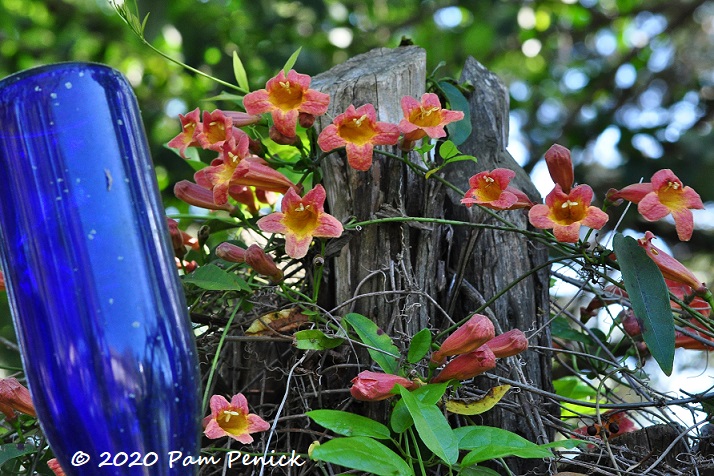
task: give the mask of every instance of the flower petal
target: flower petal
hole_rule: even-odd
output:
[[[234,409],[239,409],[241,413],[247,414],[249,413],[249,409],[246,397],[242,393],[238,393],[232,397],[230,404]]]
[[[326,199],[326,191],[322,185],[318,184],[311,190],[306,193],[301,200],[304,204],[308,205],[312,205],[317,211],[322,212],[324,209],[324,203]]]
[[[210,400],[209,407],[210,405],[211,412],[214,417],[220,412],[230,407],[231,405],[226,398],[220,395],[213,395]]]
[[[553,232],[556,238],[559,242],[568,243],[576,243],[579,238],[579,231],[581,226],[581,222],[576,222],[565,226],[561,225],[557,225],[553,228]]]
[[[693,214],[689,208],[680,208],[682,209],[672,210],[672,215],[675,222],[675,227],[678,237],[682,241],[689,241],[693,233],[694,227]]]
[[[375,145],[395,145],[398,141],[400,133],[398,126],[392,124],[381,122],[376,122],[375,129],[377,133],[372,139],[372,143]]]
[[[243,101],[244,108],[248,114],[254,115],[258,115],[269,112],[275,107],[270,103],[269,94],[264,88],[250,93],[244,96]]]
[[[328,108],[330,100],[330,95],[314,90],[307,90],[303,96],[303,102],[298,111],[318,116],[325,114]]]
[[[309,235],[304,237],[299,237],[294,234],[287,234],[285,237],[286,242],[285,246],[286,252],[291,258],[298,259],[302,258],[306,255],[310,245],[313,240],[313,236]]]
[[[599,230],[606,224],[609,219],[609,215],[597,207],[591,206],[587,209],[586,217],[581,221],[582,225],[595,229]]]
[[[372,144],[368,143],[362,146],[358,146],[352,143],[348,143],[346,146],[347,157],[349,165],[356,170],[361,171],[365,171],[369,170],[372,164],[373,156],[373,148]]]
[[[331,215],[324,213],[320,217],[318,226],[313,233],[314,237],[329,238],[336,238],[341,236],[343,232],[343,226],[341,222]]]
[[[283,111],[276,108],[271,112],[273,119],[275,128],[282,134],[287,137],[296,137],[296,129],[299,112],[296,108],[288,111]]]
[[[655,192],[651,192],[643,197],[638,206],[638,211],[647,221],[657,221],[669,215],[670,209],[661,203],[658,196]]]
[[[328,152],[345,146],[346,142],[343,138],[339,136],[337,132],[338,130],[336,125],[330,123],[326,128],[322,130],[318,137],[318,144],[322,151]]]
[[[258,220],[257,224],[259,228],[263,231],[273,233],[286,233],[287,228],[283,222],[284,214],[280,212],[275,212]]]
[[[207,438],[212,439],[217,439],[227,435],[229,435],[218,423],[215,418],[212,418],[206,425],[204,430],[204,434]]]
[[[542,229],[548,229],[552,228],[555,224],[550,217],[550,209],[547,205],[541,204],[535,204],[529,211],[529,220],[532,225],[537,228]]]
[[[248,423],[248,427],[247,431],[250,433],[260,432],[268,430],[271,426],[259,416],[254,414],[248,414],[247,417]]]

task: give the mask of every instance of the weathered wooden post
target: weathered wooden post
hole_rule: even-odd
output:
[[[541,266],[547,261],[547,253],[520,233],[427,224],[388,223],[368,226],[353,234],[330,269],[328,283],[333,287],[324,305],[330,309],[349,301],[348,309],[373,319],[379,327],[396,339],[403,336],[404,349],[413,335],[422,328],[442,329],[466,317],[503,291],[485,310],[503,331],[516,327],[534,334],[530,342],[543,346],[550,346],[550,335],[546,323],[548,316],[548,270]],[[397,159],[375,154],[373,167],[367,172],[355,172],[347,164],[343,155],[333,154],[325,160],[323,171],[330,212],[341,220],[354,217],[359,221],[388,216],[416,216],[459,219],[479,223],[494,219],[487,214],[467,209],[459,203],[460,197],[435,180],[423,180]],[[379,120],[397,124],[402,117],[400,101],[405,94],[419,98],[425,89],[426,58],[423,49],[409,46],[392,49],[379,49],[356,57],[314,78],[311,86],[331,95],[330,114],[317,125],[320,130],[351,104],[357,107],[371,102],[378,111]],[[470,81],[475,89],[470,99],[473,134],[459,149],[477,157],[479,163],[461,162],[445,168],[445,178],[464,190],[468,189],[468,177],[480,171],[504,166],[519,171],[517,186],[540,200],[528,177],[505,151],[508,129],[508,101],[505,89],[499,79],[473,60],[468,60],[461,79]],[[524,390],[507,397],[509,410],[496,409],[482,416],[482,423],[514,431],[534,441],[542,442],[552,434],[542,424],[543,399]],[[537,351],[530,351],[522,356],[527,365],[512,357],[499,366],[496,373],[510,380],[551,391],[550,356]],[[502,214],[515,226],[525,230],[528,225],[526,212],[519,210]],[[515,474],[522,474],[540,464],[530,461],[512,462]],[[495,381],[478,378],[486,388],[495,385]],[[506,291],[507,286],[517,280],[518,284]]]
[[[551,347],[549,320],[549,267],[545,267],[548,257],[545,247],[516,232],[495,230],[456,228],[454,232],[450,262],[454,263],[449,292],[445,306],[448,311],[458,317],[477,309],[503,292],[503,294],[488,305],[485,312],[505,331],[514,328],[526,331],[531,345]],[[477,156],[478,162],[462,162],[446,169],[445,178],[462,189],[467,189],[469,177],[479,172],[500,167],[515,170],[517,174],[511,184],[523,191],[535,202],[541,202],[540,195],[528,176],[506,150],[508,135],[508,95],[505,87],[498,77],[472,58],[468,58],[460,80],[471,83],[475,88],[469,99],[473,133],[460,148],[462,152]],[[516,432],[530,440],[542,443],[552,438],[553,431],[543,426],[543,417],[546,412],[557,418],[559,414],[557,406],[551,406],[544,398],[522,389],[506,398],[515,404],[512,408],[498,407],[483,415],[483,423]],[[530,350],[499,365],[494,374],[523,384],[552,392],[551,355],[547,352]],[[451,205],[446,217],[477,223],[499,224],[492,216],[476,207],[468,209],[459,204],[460,197],[449,191],[448,198]],[[516,227],[525,230],[529,228],[526,210],[498,211],[498,215]],[[532,460],[511,460],[508,465],[517,474],[522,474],[538,465]],[[476,384],[485,390],[494,382],[476,378]]]
[[[437,294],[434,278],[439,252],[439,229],[432,226],[412,226],[397,223],[367,227],[353,234],[349,243],[336,259],[329,278],[335,289],[330,301],[339,304],[358,296],[364,296],[351,303],[350,309],[372,318],[382,329],[391,334],[409,337],[429,324],[428,317],[432,313],[426,297]],[[426,62],[424,50],[416,47],[402,47],[395,49],[378,49],[351,59],[314,78],[311,86],[331,95],[329,117],[321,117],[320,129],[329,124],[332,117],[344,111],[352,103],[356,108],[369,102],[375,106],[379,120],[396,124],[403,117],[399,100],[406,95],[420,97],[425,88]],[[375,154],[373,167],[368,172],[359,172],[350,168],[342,156],[334,154],[326,159],[323,169],[325,186],[331,213],[341,219],[353,216],[359,221],[388,216],[440,216],[441,210],[430,201],[440,187],[420,179],[399,160]],[[398,153],[395,147],[390,152]]]

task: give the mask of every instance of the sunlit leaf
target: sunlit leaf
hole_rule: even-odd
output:
[[[321,444],[313,449],[311,456],[314,459],[373,474],[379,476],[413,476],[413,472],[402,457],[381,443],[370,438],[357,436],[353,437],[336,438]]]
[[[457,462],[459,449],[458,442],[451,427],[443,414],[435,404],[426,404],[414,396],[404,387],[398,386],[401,395],[406,407],[414,422],[418,435],[427,447],[437,456],[448,465],[452,465]]]
[[[373,322],[365,316],[355,313],[349,313],[342,320],[351,326],[358,335],[363,343],[370,347],[368,351],[373,360],[387,373],[393,374],[397,374],[397,360],[399,356],[399,349],[393,344],[392,339]]]
[[[500,476],[500,473],[492,469],[482,466],[467,466],[469,467],[464,467],[459,471],[458,476]]]
[[[668,289],[661,272],[652,259],[648,257],[644,249],[638,245],[635,239],[617,233],[614,238],[613,245],[622,274],[624,285],[631,303],[634,314],[641,323],[643,339],[655,360],[666,375],[672,375],[675,345],[675,337],[674,318],[672,313]]]
[[[321,331],[317,329],[309,329],[307,330],[299,331],[294,334],[296,341],[296,346],[298,349],[309,350],[322,350],[335,348],[343,343],[345,339],[334,337],[330,337],[326,335]]]
[[[412,391],[411,395],[425,404],[434,405],[440,401],[446,390],[448,382],[436,384],[429,384]],[[396,404],[392,412],[390,419],[390,425],[396,433],[402,433],[413,425],[413,420],[402,398]]]
[[[446,140],[440,145],[439,150],[439,154],[445,161],[455,157],[462,154],[458,149],[456,144],[451,140]]]
[[[422,359],[428,352],[431,346],[432,339],[431,330],[424,328],[415,334],[412,338],[407,355],[407,361],[410,363],[415,363]]]
[[[493,459],[509,456],[516,456],[522,458],[548,458],[554,455],[548,448],[542,447],[512,432],[498,428],[483,426],[471,426],[454,429],[454,433],[459,440],[459,449],[471,451],[462,459],[462,465],[466,466]]]
[[[306,415],[318,424],[335,433],[345,436],[361,436],[379,439],[389,439],[391,434],[388,428],[384,425],[376,421],[366,417],[343,411],[326,409],[308,411]]]
[[[283,70],[286,76],[293,67],[297,60],[301,52],[302,48],[303,47],[299,47],[288,59],[285,64],[283,68]]]
[[[298,308],[290,308],[266,314],[261,316],[253,321],[249,328],[245,330],[245,335],[272,335],[276,333],[284,333],[295,329],[304,324],[309,322],[308,317],[301,313]]]
[[[210,97],[203,99],[205,101],[230,101],[235,103],[241,106],[243,99],[244,95],[239,95],[225,92],[221,92],[220,94]]]
[[[212,264],[208,264],[200,267],[190,274],[183,278],[184,282],[192,284],[200,288],[208,290],[225,291],[233,290],[238,291],[250,291],[250,286],[244,280],[233,273],[230,273]]]
[[[238,55],[236,51],[233,51],[233,69],[236,80],[239,87],[246,92],[250,91],[250,89],[246,71],[243,64]]]
[[[606,398],[598,394],[596,389],[582,381],[579,377],[573,376],[567,376],[553,381],[554,388],[557,394],[570,399],[583,401],[583,403],[588,403],[592,404],[597,402],[602,403],[606,403]],[[585,414],[592,415],[597,413],[597,409],[591,405],[580,405],[569,403],[563,403],[563,408],[561,411],[561,418],[567,418]]]

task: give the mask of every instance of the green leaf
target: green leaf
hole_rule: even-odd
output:
[[[202,100],[205,101],[229,101],[233,102],[237,104],[242,104],[243,98],[245,96],[225,92],[221,92],[221,93],[215,96],[209,97]]]
[[[467,160],[476,162],[478,160],[474,156],[461,153],[457,146],[454,142],[450,140],[445,140],[439,148],[439,154],[444,161],[442,165],[437,168],[439,169],[450,163],[462,161],[467,161]]]
[[[426,172],[425,175],[425,179],[429,179],[429,177],[440,170],[443,166],[444,165],[437,167]]]
[[[454,433],[459,440],[459,450],[472,450],[463,458],[461,465],[466,466],[493,459],[509,456],[516,456],[522,458],[549,458],[554,456],[548,448],[542,447],[512,432],[498,428],[483,426],[470,426],[455,429]]]
[[[322,350],[335,348],[343,343],[344,339],[340,338],[326,336],[322,331],[316,329],[297,331],[294,335],[296,342],[296,348],[304,350]]]
[[[414,422],[417,432],[424,443],[431,451],[443,461],[450,466],[457,462],[459,452],[458,439],[456,438],[452,429],[443,414],[437,406],[433,404],[425,404],[413,395],[404,387],[398,386],[402,398]]]
[[[250,90],[249,84],[246,71],[243,64],[238,55],[236,51],[233,51],[233,65],[234,75],[236,79],[237,83],[240,88],[246,92],[249,92]]]
[[[568,439],[564,440],[555,441],[539,445],[538,446],[542,448],[560,448],[571,449],[581,445],[587,444],[588,442],[584,440],[572,439]]]
[[[477,162],[477,158],[471,155],[457,155],[446,160],[442,166],[442,167],[448,164],[461,161],[470,161]]]
[[[250,291],[250,287],[243,279],[232,273],[226,271],[213,264],[208,264],[198,268],[192,273],[184,277],[183,281],[194,285],[200,288],[208,290],[226,291],[230,290],[239,291]]]
[[[592,340],[590,336],[571,327],[567,318],[563,316],[559,316],[552,320],[551,327],[551,332],[553,336],[559,338],[570,341],[576,341],[585,344],[592,344]]]
[[[146,24],[147,24],[150,13],[148,11],[141,23],[140,32],[140,36],[143,38],[145,36],[145,32]]]
[[[349,313],[342,320],[350,325],[358,335],[363,343],[371,347],[368,351],[373,360],[387,373],[396,374],[398,369],[397,360],[399,356],[399,350],[393,343],[390,337],[378,328],[376,324],[365,316],[355,313]]]
[[[299,47],[290,57],[285,64],[283,68],[283,70],[286,76],[293,67],[296,62],[299,55],[301,51],[302,47]]]
[[[312,458],[349,468],[370,473],[379,476],[414,476],[413,471],[399,455],[381,443],[369,438],[358,436],[356,437],[336,438],[319,445],[313,449]]]
[[[635,315],[640,322],[643,330],[642,335],[647,346],[653,357],[667,376],[671,375],[673,368],[675,338],[674,319],[671,309],[669,292],[661,272],[655,263],[637,243],[635,239],[617,233],[614,238],[613,247],[621,270],[625,288],[627,292]]]
[[[429,329],[424,328],[415,334],[412,339],[407,354],[407,361],[412,364],[421,360],[427,353],[431,347],[432,337],[431,333]]]
[[[12,459],[37,452],[37,448],[35,446],[28,444],[24,444],[10,443],[8,444],[0,445],[0,467],[8,461]]]
[[[444,394],[448,385],[448,382],[436,384],[428,384],[411,392],[413,396],[425,404],[433,405],[440,401]],[[399,399],[392,412],[390,420],[390,424],[393,430],[397,433],[402,433],[413,425],[413,420],[407,408],[403,399]]]
[[[455,110],[464,112],[464,117],[462,120],[450,123],[446,127],[448,131],[450,139],[457,145],[463,144],[470,135],[472,131],[469,102],[459,89],[448,82],[441,81],[437,84],[448,100],[451,110]]]
[[[313,421],[327,429],[344,436],[358,436],[369,437],[377,439],[389,439],[391,435],[389,429],[384,425],[376,421],[366,417],[343,411],[323,409],[310,411],[306,413]]]
[[[419,147],[414,149],[417,152],[422,155],[425,154],[435,148],[436,144],[430,142],[426,142]]]
[[[446,140],[440,145],[439,150],[439,154],[444,160],[448,160],[454,157],[461,155],[461,153],[458,149],[456,144],[450,140]]]
[[[459,471],[458,476],[500,476],[500,473],[494,470],[481,466],[469,466],[463,468]]]
[[[570,399],[583,401],[583,403],[597,403],[595,402],[605,403],[606,399],[591,386],[583,382],[579,377],[571,376],[567,376],[553,381],[554,388],[557,394]],[[572,417],[576,417],[581,414],[595,414],[598,410],[590,405],[586,406],[569,403],[563,403],[563,408],[561,412],[561,417],[565,418]]]

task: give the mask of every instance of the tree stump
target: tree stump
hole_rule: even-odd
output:
[[[439,227],[409,225],[396,223],[369,227],[353,233],[348,244],[335,259],[328,282],[334,287],[328,300],[332,306],[351,301],[348,310],[370,317],[388,334],[409,337],[428,325],[433,308],[425,296],[434,296],[437,291],[434,281],[436,262],[439,257]],[[388,216],[441,216],[437,194],[438,185],[422,181],[400,161],[375,153],[372,168],[366,172],[356,171],[349,167],[343,154],[331,154],[323,164],[324,184],[331,213],[342,220],[352,217],[359,221]],[[420,97],[425,88],[425,51],[417,47],[402,47],[395,49],[377,49],[349,60],[313,78],[312,87],[331,95],[329,114],[320,118],[319,130],[331,124],[331,119],[352,105],[359,107],[367,103],[374,104],[378,114],[378,120],[395,124],[403,117],[399,100],[406,95]],[[385,149],[396,154],[398,150],[394,147]]]
[[[530,332],[531,342],[544,346],[550,346],[550,333],[545,323],[548,317],[548,284],[547,253],[521,234],[464,227],[413,223],[372,224],[350,234],[350,239],[326,271],[330,292],[323,297],[322,305],[340,315],[353,311],[365,315],[396,340],[401,340],[404,352],[413,334],[424,328],[444,329],[466,318],[500,293],[514,280],[519,282],[487,306],[485,311],[503,332],[515,327]],[[343,154],[331,154],[324,162],[322,168],[330,213],[343,221],[352,217],[358,221],[394,216],[415,216],[457,219],[476,223],[493,222],[493,216],[460,205],[458,196],[435,179],[423,180],[401,161],[375,153],[373,166],[368,172],[357,172],[349,167]],[[399,102],[405,94],[418,98],[424,93],[426,64],[424,50],[409,46],[392,49],[378,49],[356,57],[312,79],[312,87],[331,95],[330,113],[317,124],[319,131],[331,123],[331,119],[352,104],[357,107],[370,102],[376,107],[380,121],[398,123],[403,116]],[[462,77],[476,87],[470,103],[473,134],[459,150],[478,157],[479,163],[461,162],[445,167],[445,178],[464,190],[468,189],[468,178],[479,171],[501,166],[516,170],[519,175],[516,185],[540,201],[538,194],[525,173],[505,151],[508,131],[508,101],[503,83],[473,60],[468,60]],[[482,416],[483,423],[516,432],[533,441],[544,442],[553,435],[543,426],[539,411],[543,411],[543,400],[525,391],[508,396],[512,408],[493,410]],[[520,357],[526,364],[513,357],[499,366],[497,374],[550,391],[550,356],[536,351],[529,351]],[[509,463],[515,474],[522,474],[536,467],[545,472],[545,463],[529,460],[514,460]],[[520,229],[528,228],[527,214],[522,211],[504,212],[504,217]],[[370,365],[366,353],[359,357],[362,365]],[[379,417],[372,409],[365,409],[370,417]],[[496,384],[482,378],[486,387]]]
[[[547,324],[550,309],[548,297],[549,267],[543,267],[548,260],[547,250],[521,234],[510,231],[455,228],[450,262],[455,263],[446,309],[458,317],[481,307],[500,293],[505,292],[488,305],[485,312],[505,331],[516,328],[526,331],[531,345],[549,347],[551,343],[550,328]],[[508,138],[508,95],[505,87],[498,77],[472,58],[468,58],[460,80],[471,83],[475,89],[469,100],[473,132],[466,142],[459,147],[462,152],[476,156],[479,162],[461,162],[446,169],[445,178],[463,190],[469,189],[468,178],[477,173],[501,167],[517,171],[511,185],[523,191],[535,202],[541,202],[540,195],[528,176],[506,150]],[[547,404],[543,398],[525,390],[513,395],[516,410],[499,407],[483,415],[483,424],[511,430],[530,440],[542,443],[552,439],[553,433],[543,427],[541,412],[548,412],[557,418],[559,414],[556,406]],[[499,366],[493,374],[552,392],[551,369],[551,354],[543,352],[527,351]],[[482,223],[500,224],[492,215],[476,207],[468,209],[459,203],[461,197],[450,191],[448,195],[450,206],[446,218]],[[498,215],[522,230],[530,229],[527,210],[498,211]],[[533,460],[508,461],[517,475],[535,466]],[[485,390],[495,383],[477,379],[476,384]]]
[[[659,424],[622,434],[610,439],[607,446],[603,444],[590,449],[585,449],[581,455],[571,462],[566,463],[560,468],[560,472],[577,472],[592,471],[597,468],[604,474],[613,474],[607,469],[615,469],[622,471],[627,467],[629,474],[652,472],[656,469],[658,474],[675,474],[675,471],[684,469],[694,461],[694,456],[685,444],[681,437],[687,431],[679,424]],[[700,474],[710,474],[711,468],[705,464],[697,464]]]

